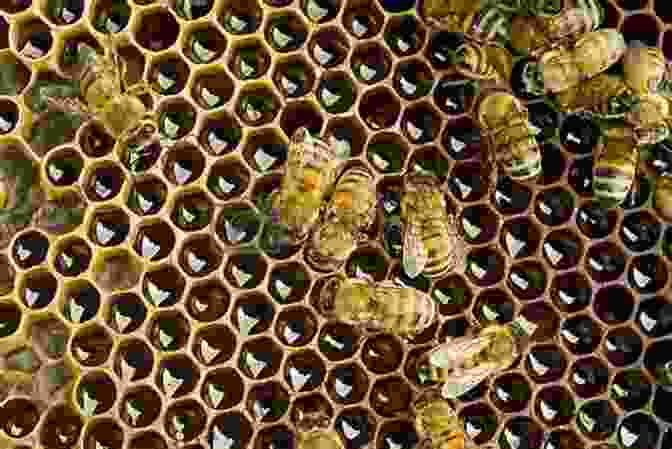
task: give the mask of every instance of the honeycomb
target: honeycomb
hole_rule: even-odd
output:
[[[672,448],[672,412],[663,404],[672,394],[655,382],[655,366],[666,359],[664,348],[670,334],[672,239],[671,218],[651,205],[652,188],[643,177],[639,195],[631,195],[620,209],[600,210],[591,199],[592,137],[577,138],[570,131],[587,126],[579,116],[552,116],[538,99],[527,102],[533,122],[543,130],[544,175],[532,186],[501,179],[490,196],[478,182],[480,137],[470,113],[474,98],[451,72],[438,67],[430,49],[433,36],[412,1],[354,0],[183,0],[159,2],[150,0],[3,0],[0,4],[0,61],[16,68],[16,94],[0,97],[0,142],[40,167],[40,183],[53,195],[80,194],[88,205],[81,225],[59,236],[29,226],[7,240],[0,252],[0,338],[3,369],[23,371],[26,377],[1,384],[0,447],[58,449],[294,448],[294,422],[298,413],[324,409],[349,448],[412,449],[419,441],[408,413],[410,401],[424,388],[412,367],[419,354],[447,336],[462,336],[474,322],[509,322],[519,313],[540,326],[514,367],[486,381],[454,403],[469,435],[479,444],[490,442],[507,449]],[[314,133],[333,133],[355,159],[371,168],[383,206],[378,219],[397,208],[402,172],[417,165],[433,168],[447,187],[447,199],[459,214],[461,229],[471,245],[468,270],[436,281],[405,279],[398,259],[398,228],[379,225],[371,241],[357,248],[343,268],[350,276],[361,269],[379,280],[397,277],[432,296],[439,303],[440,321],[410,342],[382,334],[361,337],[351,326],[320,316],[314,301],[329,274],[317,271],[304,261],[303,251],[252,254],[237,249],[261,231],[259,222],[230,233],[230,219],[255,209],[255,198],[278,185],[290,135],[302,125]],[[155,91],[152,106],[164,119],[162,130],[176,138],[195,136],[147,161],[141,175],[134,175],[114,148],[114,140],[96,122],[87,122],[60,147],[29,146],[25,132],[31,118],[26,96],[38,80],[68,77],[64,58],[71,43],[101,41],[104,30],[118,36],[131,81],[145,80]],[[620,28],[627,39],[658,46],[672,59],[672,10],[664,0],[604,0],[607,26]],[[671,164],[670,148],[661,148],[659,160]]]

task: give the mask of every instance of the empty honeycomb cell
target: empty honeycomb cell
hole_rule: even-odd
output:
[[[162,96],[175,95],[181,93],[186,86],[190,71],[186,62],[179,56],[173,53],[163,53],[151,61],[148,71],[148,83]]]
[[[257,384],[248,392],[246,400],[246,407],[249,414],[254,417],[257,422],[268,423],[276,421],[285,415],[289,408],[290,398],[289,394],[281,384],[277,382],[270,382],[262,384]]]
[[[270,337],[257,337],[244,343],[241,349],[238,365],[243,374],[251,379],[260,380],[265,379],[274,375],[278,372],[283,358],[283,353],[282,348],[275,343]]]
[[[180,30],[180,26],[174,16],[167,10],[155,7],[152,8],[140,10],[134,18],[134,23],[130,28],[136,42],[145,49],[156,52],[171,48],[176,43]],[[191,54],[185,51],[189,57]]]
[[[416,387],[436,386],[437,384],[428,378],[424,371],[418,369],[419,367],[418,363],[423,354],[431,349],[431,346],[423,346],[421,347],[415,347],[408,351],[405,362],[404,363],[403,372],[407,379],[411,380]],[[458,318],[457,320],[450,320],[445,323],[441,333],[442,341],[446,341],[454,329],[446,329],[448,323],[455,324],[459,319],[459,325],[454,327],[459,327],[459,331],[465,330],[469,325],[466,320],[462,318]]]
[[[146,427],[153,423],[159,416],[161,405],[161,398],[158,392],[152,387],[145,385],[139,385],[137,386],[128,388],[119,402],[119,416],[125,424],[134,428],[141,428]]]
[[[326,71],[318,83],[316,96],[323,109],[331,114],[339,114],[347,112],[354,106],[358,95],[357,89],[350,76],[345,71]],[[360,107],[360,114],[362,111],[362,105],[365,101],[363,98]]]
[[[568,350],[575,354],[588,354],[593,352],[600,343],[602,335],[602,330],[588,315],[578,315],[565,320],[562,324],[560,332],[562,342]]]
[[[598,203],[594,202],[589,202],[582,205],[578,210],[575,218],[578,226],[582,233],[587,237],[593,239],[599,239],[607,236],[616,228],[617,215],[616,211],[612,209],[607,209],[600,207]]]
[[[237,253],[230,256],[229,257],[223,271],[224,277],[229,283],[237,288],[252,289],[259,285],[265,277],[267,271],[268,265],[265,259],[258,253]]]
[[[373,383],[371,391],[369,395],[369,401],[373,410],[379,415],[383,417],[395,417],[397,414],[406,412],[410,407],[413,397],[413,393],[408,383],[401,376],[394,376],[381,379]]]
[[[189,238],[183,243],[178,255],[180,267],[190,276],[195,277],[202,277],[211,273],[221,265],[224,254],[222,249],[214,238],[206,234],[201,234]]]
[[[401,112],[401,105],[397,97],[392,90],[386,87],[375,87],[365,92],[362,97],[359,104],[359,116],[372,130],[376,131],[392,127],[396,124]]]
[[[33,267],[40,265],[45,261],[49,248],[49,241],[45,235],[36,231],[28,231],[19,235],[13,242],[11,251],[13,259],[17,266],[23,270],[27,270]]]
[[[292,12],[284,12],[269,17],[264,33],[266,41],[275,51],[283,53],[295,51],[303,47],[306,41],[308,33],[307,26],[301,17]]]
[[[521,411],[526,407],[531,396],[532,390],[527,380],[522,375],[515,373],[509,373],[496,378],[493,382],[489,395],[491,401],[497,408],[506,413],[512,413]]]
[[[467,262],[466,273],[470,280],[477,285],[483,287],[492,285],[498,282],[504,277],[505,267],[505,259],[492,247],[485,247],[472,250],[467,257]]]
[[[44,170],[44,175],[51,184],[56,187],[67,187],[77,183],[82,172],[84,164],[84,160],[76,149],[67,147],[55,150],[49,153],[45,164],[43,164]]]
[[[207,23],[203,23],[192,26],[184,35],[182,45],[182,51],[193,64],[207,64],[213,62],[222,56],[227,46],[227,41],[223,34],[220,33],[217,28]]]
[[[101,365],[106,362],[110,355],[113,346],[113,342],[112,338],[105,328],[99,324],[93,323],[93,324],[85,326],[77,330],[73,337],[71,344],[71,352],[74,358],[80,365],[92,367]]]
[[[337,149],[337,154],[345,155],[346,153],[350,157],[356,157],[360,155],[364,149],[365,143],[367,138],[366,131],[364,127],[357,117],[353,115],[348,117],[332,117],[327,122],[324,135],[330,135],[334,136]]]
[[[623,323],[631,318],[633,314],[635,301],[631,292],[622,286],[615,285],[601,288],[596,294],[593,303],[593,309],[598,318],[608,325],[619,324]]]
[[[272,122],[278,114],[281,107],[281,102],[268,82],[262,81],[260,82],[247,83],[240,93],[236,105],[236,113],[243,123],[248,126],[258,127]]]
[[[286,447],[284,448],[294,447],[295,436],[288,426],[281,424],[265,427],[259,430],[256,435],[253,448],[256,449],[267,449],[273,447]]]
[[[122,340],[118,345],[113,356],[113,368],[120,381],[125,382],[135,382],[146,378],[150,375],[154,361],[154,354],[147,343],[143,340],[135,338]]]
[[[92,213],[88,227],[88,238],[94,243],[99,246],[108,247],[119,245],[125,241],[130,231],[130,224],[128,215],[120,208],[113,206],[104,206],[97,209]]]
[[[613,243],[609,242],[604,242],[594,245],[588,249],[585,262],[586,268],[591,277],[598,282],[609,282],[618,279],[623,273],[625,269],[626,261],[625,255],[619,247]]]
[[[100,44],[93,36],[90,32],[82,29],[68,29],[57,39],[55,50],[55,58],[57,67],[69,78],[77,79],[81,73],[81,66],[77,65],[78,57],[82,55],[82,46],[88,46],[92,48],[97,52],[96,56],[102,56],[105,47]],[[65,2],[55,2],[54,0],[53,4],[60,3],[65,8]]]
[[[562,122],[559,131],[560,142],[565,149],[572,153],[579,154],[589,154],[598,146],[600,134],[599,128],[589,115],[582,113],[569,114]]]
[[[498,440],[499,446],[503,449],[512,449],[518,447],[523,442],[520,440],[526,440],[524,444],[531,449],[541,449],[544,438],[544,433],[541,426],[535,421],[527,417],[521,416],[516,416],[508,420],[505,424],[503,430],[500,434]]]
[[[227,247],[251,242],[260,230],[261,224],[260,219],[252,207],[245,203],[234,203],[228,205],[221,210],[215,222],[215,232],[220,239]]]
[[[303,96],[311,92],[316,82],[316,76],[313,68],[301,54],[278,59],[275,64],[272,75],[272,79],[276,87],[285,97],[296,98]]]
[[[79,379],[75,388],[75,398],[81,414],[88,417],[104,413],[112,408],[116,400],[117,393],[115,385],[113,381],[105,371],[93,371],[87,373]]]
[[[191,357],[181,354],[176,355],[172,355],[162,359],[159,364],[154,382],[161,390],[167,398],[177,398],[189,394],[196,386],[200,379],[200,373],[199,369]]]
[[[576,420],[578,426],[581,431],[587,438],[597,441],[605,439],[613,433],[616,429],[618,417],[608,401],[604,400],[592,400],[583,404],[577,413]]]
[[[392,17],[388,20],[383,33],[384,41],[396,56],[400,57],[409,56],[418,52],[424,45],[426,37],[426,33],[425,28],[421,26],[416,18],[411,15],[400,15]]]
[[[407,144],[399,134],[391,132],[382,132],[374,135],[369,142],[366,150],[367,158],[372,165],[383,174],[387,174],[401,172],[405,163],[407,155],[410,151]]]
[[[500,177],[491,196],[492,202],[500,213],[508,215],[520,214],[528,208],[530,201],[532,197],[532,193],[529,188],[519,183],[514,181],[509,177]]]
[[[546,271],[541,263],[533,261],[525,261],[514,265],[510,268],[507,280],[507,285],[516,297],[525,300],[531,300],[541,296],[544,292],[548,281]]]
[[[314,63],[322,67],[327,69],[335,67],[343,63],[350,50],[348,39],[337,27],[327,27],[320,30],[312,36],[308,44],[308,51],[312,58]],[[316,0],[307,0],[311,2]]]
[[[184,317],[182,313],[177,311],[162,311],[154,314],[147,328],[147,336],[150,341],[157,350],[166,352],[179,350],[186,345],[189,338],[190,328],[188,320]]]
[[[209,14],[212,9],[214,4],[214,0],[172,0],[168,2],[176,13],[178,17],[184,20],[192,20],[201,18]]]
[[[124,293],[110,296],[108,300],[109,308],[106,315],[107,319],[107,323],[111,328],[120,333],[131,333],[138,329],[145,319],[147,315],[147,311],[143,301],[134,293]]]
[[[17,14],[31,7],[31,2],[26,0],[14,0],[16,1],[3,2],[0,6],[0,10],[8,14]]]
[[[227,325],[216,324],[205,327],[198,330],[195,337],[192,352],[198,361],[208,366],[213,366],[224,362],[232,357],[236,347],[236,336]]]
[[[654,293],[662,289],[668,281],[668,274],[662,258],[653,254],[648,254],[631,259],[627,274],[628,284],[638,292],[643,294]]]
[[[61,308],[62,315],[73,324],[80,324],[95,318],[100,306],[101,299],[100,294],[93,284],[85,280],[77,279],[79,280],[71,280],[66,282],[63,289],[63,302]]]
[[[476,444],[481,444],[487,442],[495,435],[498,425],[498,420],[495,412],[490,406],[482,402],[469,405],[461,410],[460,416],[463,420],[466,433]]]
[[[190,96],[196,103],[200,107],[207,110],[219,108],[229,101],[233,95],[235,87],[228,73],[221,67],[217,65],[211,65],[195,69],[192,76]]]
[[[172,229],[165,221],[159,220],[150,221],[142,223],[138,228],[135,235],[133,247],[138,256],[154,262],[162,260],[170,255],[176,243],[175,235]]]
[[[132,10],[126,0],[96,0],[94,4],[90,6],[89,13],[89,20],[96,30],[102,33],[118,33],[125,30],[131,20]]]
[[[658,19],[653,15],[645,13],[641,14],[626,15],[620,29],[627,44],[636,41],[641,42],[646,46],[657,46],[659,40],[659,36],[661,32]]]
[[[488,206],[480,204],[464,208],[461,214],[461,224],[464,235],[470,243],[478,244],[487,242],[491,240],[497,235],[499,228],[499,217]]]
[[[275,330],[276,336],[284,345],[292,347],[301,346],[308,344],[316,334],[318,326],[317,319],[309,309],[301,307],[292,307],[281,311],[275,325]]]
[[[56,298],[59,284],[57,279],[46,269],[38,268],[32,270],[25,274],[23,278],[19,280],[18,289],[19,295],[24,305],[32,309],[41,309],[46,307]]]
[[[434,300],[438,303],[438,311],[445,316],[455,315],[461,313],[465,310],[470,307],[473,295],[467,283],[461,275],[454,274],[437,281],[434,285],[431,295]]]
[[[341,4],[341,0],[301,0],[301,8],[305,16],[314,23],[322,24],[334,19],[340,11],[342,6]]]
[[[318,345],[320,350],[325,357],[331,361],[340,361],[352,357],[359,347],[360,339],[358,331],[354,327],[342,322],[331,322],[324,325],[321,330],[318,339]]]
[[[85,173],[83,182],[84,192],[89,200],[93,202],[102,202],[110,200],[116,197],[121,191],[126,182],[126,178],[124,172],[117,164],[110,162],[102,162],[88,167]]]
[[[513,319],[514,313],[516,308],[514,303],[505,291],[497,288],[482,290],[475,301],[472,313],[479,321],[487,323],[495,322],[501,324],[509,322]]]
[[[218,3],[219,9],[217,16],[219,24],[229,33],[236,35],[243,35],[253,33],[258,29],[262,21],[263,15],[259,2],[256,0],[251,1],[237,0],[225,0]]]
[[[138,178],[134,178],[130,184],[129,192],[126,203],[131,211],[140,216],[152,215],[157,213],[162,209],[168,195],[167,185],[159,178],[151,175]]]
[[[644,349],[641,337],[631,328],[627,326],[623,326],[610,329],[603,340],[602,348],[604,353],[611,364],[619,367],[633,364],[639,359],[643,349]]]
[[[448,187],[455,198],[463,202],[472,202],[481,199],[484,195],[486,190],[484,181],[481,176],[481,168],[479,164],[471,162],[455,163],[448,179]]]
[[[351,407],[340,412],[335,421],[334,428],[344,440],[346,449],[359,449],[373,443],[377,428],[377,422],[373,415],[364,408],[360,407]]]
[[[647,211],[640,211],[626,215],[621,224],[619,232],[619,236],[626,247],[632,251],[638,252],[645,251],[653,247],[660,238],[662,231],[662,227],[657,218]]]
[[[566,228],[560,230],[554,231],[550,233],[544,238],[544,242],[542,246],[543,253],[546,259],[553,268],[558,269],[568,269],[576,266],[582,257],[583,251],[583,246],[581,241],[570,228]]]
[[[204,379],[201,389],[201,397],[208,407],[216,409],[228,409],[242,402],[245,388],[242,378],[234,368],[224,367],[208,372]]]
[[[383,80],[391,72],[392,60],[389,51],[379,44],[375,42],[370,42],[356,47],[350,59],[350,63],[352,71],[358,81],[367,84],[373,84]]]
[[[661,431],[656,421],[651,415],[643,413],[634,413],[623,419],[618,428],[617,434],[619,443],[628,448],[638,449],[642,449],[651,447],[655,447],[659,439]]]
[[[0,410],[0,420],[3,430],[10,436],[14,438],[21,438],[32,432],[37,426],[40,416],[40,411],[34,403],[27,399],[20,398],[18,399],[12,399],[6,402]]]
[[[199,179],[205,168],[205,159],[203,154],[196,146],[191,143],[181,142],[172,147],[165,155],[163,159],[163,173],[168,180],[175,185],[184,186],[194,182]]]
[[[349,404],[361,401],[364,397],[369,387],[369,380],[365,371],[357,364],[350,363],[338,365],[330,369],[329,374],[326,380],[326,390],[332,400],[338,403]]]
[[[342,17],[342,26],[353,36],[361,40],[371,38],[378,34],[382,29],[385,18],[377,3],[364,0],[347,0]]]
[[[636,319],[641,331],[652,337],[656,338],[664,336],[668,334],[672,331],[672,324],[669,319],[672,308],[668,299],[660,296],[653,297],[639,303]]]
[[[231,322],[238,330],[240,336],[245,337],[263,333],[270,328],[275,314],[275,310],[269,298],[261,292],[252,292],[240,296],[234,304],[232,311]]]
[[[247,139],[244,147],[242,150],[242,155],[247,162],[249,166],[262,173],[268,172],[280,168],[287,158],[288,147],[286,139],[276,128],[264,128],[250,134]]]
[[[545,438],[545,447],[561,449],[568,449],[578,447],[582,447],[582,441],[575,431],[568,429],[559,429],[548,433]],[[610,448],[602,448],[606,449]]]
[[[622,410],[629,411],[644,408],[651,399],[653,388],[649,381],[642,371],[635,369],[619,371],[615,376],[611,384],[611,389],[610,393],[611,399],[615,401]]]
[[[463,114],[471,108],[476,94],[475,85],[473,82],[457,79],[451,76],[445,76],[437,82],[432,95],[433,101],[441,111],[450,116],[457,116]],[[466,145],[454,144],[454,151],[460,154]],[[451,124],[459,129],[458,123]],[[477,140],[480,140],[480,133]],[[454,158],[459,159],[459,156]],[[461,143],[466,144],[466,142]]]
[[[97,418],[88,424],[82,440],[82,445],[84,449],[95,449],[101,446],[107,447],[110,449],[122,449],[124,441],[124,435],[121,426],[111,418]]]
[[[306,392],[311,391],[317,388],[322,384],[326,377],[327,369],[321,358],[313,350],[303,350],[289,355],[284,364],[283,371],[284,378],[288,386],[295,392]]]
[[[452,159],[459,161],[471,159],[476,155],[481,153],[481,137],[480,128],[470,119],[463,117],[449,122],[442,135],[441,141],[445,150]],[[434,100],[440,108],[443,101],[435,97]],[[465,184],[466,185],[473,185],[476,181]],[[457,197],[464,199],[464,194]],[[438,86],[435,93],[440,91]],[[474,179],[478,179],[478,176],[473,176]]]
[[[97,158],[105,156],[111,152],[115,144],[115,140],[105,129],[100,123],[91,121],[83,127],[82,131],[78,134],[78,143],[85,155],[91,158]]]
[[[653,187],[650,181],[644,177],[640,176],[635,178],[632,186],[621,206],[624,210],[628,211],[642,207],[643,207],[649,197],[653,192]]]
[[[391,449],[396,447],[406,449],[411,449],[419,443],[420,439],[416,433],[414,425],[410,421],[392,420],[382,423],[377,436],[376,447],[387,449]]]
[[[422,97],[428,94],[433,87],[434,81],[430,67],[418,59],[413,59],[409,60],[405,60],[397,65],[394,72],[393,79],[395,91],[408,100],[414,100]]]
[[[569,313],[574,313],[584,308],[590,303],[592,296],[592,291],[591,282],[582,274],[578,272],[566,272],[568,273],[556,274],[551,285],[551,298],[553,302],[562,312]]]
[[[155,431],[151,430],[149,431],[139,432],[131,438],[128,444],[128,449],[170,449],[162,435]]]
[[[237,120],[225,112],[219,112],[206,117],[202,123],[199,135],[199,140],[202,146],[210,153],[216,156],[220,156],[233,151],[237,148],[242,138],[242,129]]]
[[[163,426],[168,436],[172,439],[181,443],[190,441],[197,437],[204,432],[206,426],[207,418],[206,411],[200,403],[192,399],[187,399],[169,405],[164,416],[164,421]]]
[[[172,265],[163,265],[159,267],[149,270],[144,274],[142,282],[142,292],[146,301],[156,307],[169,307],[174,305],[181,299],[185,289],[186,281],[177,268]]]
[[[229,69],[235,76],[241,80],[257,79],[263,77],[269,69],[271,62],[271,57],[266,46],[258,39],[253,38],[237,42],[229,62]]]
[[[11,132],[15,128],[19,121],[19,114],[20,116],[19,108],[15,102],[10,100],[0,100],[0,134],[5,134]]]
[[[385,374],[397,369],[401,364],[403,356],[403,349],[401,343],[397,338],[390,335],[382,335],[369,336],[362,347],[361,359],[367,369],[376,374]]]
[[[401,128],[405,137],[413,144],[418,145],[428,143],[435,140],[439,136],[441,131],[442,121],[437,111],[427,102],[417,103],[405,110],[402,115],[401,122]]]
[[[388,270],[388,266],[387,261],[381,249],[373,246],[366,246],[358,248],[351,253],[345,266],[345,270],[347,275],[352,278],[359,277],[360,274],[367,274],[372,277],[375,281],[383,281],[384,277]]]
[[[64,404],[61,404],[51,408],[43,419],[43,424],[39,430],[39,443],[46,449],[66,449],[75,445],[80,438],[83,426],[82,419],[76,411]]]
[[[567,368],[567,361],[563,352],[556,345],[548,344],[534,345],[530,350],[525,360],[525,368],[529,376],[537,383],[546,383],[553,382],[560,379]]]
[[[228,201],[241,196],[247,189],[251,181],[251,174],[248,168],[244,165],[236,158],[229,158],[225,160],[216,162],[210,169],[207,180],[208,191],[221,201]]]
[[[583,197],[588,197],[592,196],[592,184],[593,178],[592,178],[593,156],[585,158],[577,159],[570,167],[568,177],[569,184],[577,194]]]
[[[544,102],[534,103],[528,105],[528,114],[531,126],[536,135],[536,140],[541,143],[553,138],[557,135],[557,129],[560,121],[558,111],[553,108]],[[547,168],[553,169],[551,173],[546,173],[547,176],[551,175],[556,180],[562,176],[564,167],[564,160],[560,154],[556,154],[555,158],[563,162],[559,167],[553,167],[547,164],[545,168],[542,164],[542,169]],[[548,156],[544,151],[544,159]],[[544,181],[544,184],[549,183]],[[545,145],[543,149],[547,148]]]
[[[0,305],[0,338],[8,337],[16,332],[21,324],[22,318],[21,312],[16,304],[12,302],[2,302]]]
[[[296,302],[302,299],[306,294],[310,287],[310,278],[305,268],[302,264],[295,262],[278,265],[273,268],[270,275],[268,290],[275,301],[283,304]]]
[[[172,140],[179,140],[187,136],[193,128],[196,121],[196,111],[190,103],[184,100],[178,99],[166,101],[161,103],[158,109],[159,125],[159,132],[165,137]]]
[[[542,192],[535,197],[535,216],[544,224],[548,226],[555,226],[563,224],[568,221],[571,217],[575,208],[572,194],[567,190],[560,188],[552,188]]]
[[[308,101],[289,102],[281,113],[280,120],[280,126],[288,138],[292,136],[297,129],[304,127],[312,134],[319,135],[324,123],[318,107],[315,103]]]
[[[14,49],[16,53],[30,60],[35,60],[43,58],[49,54],[54,44],[54,38],[48,25],[39,18],[29,16],[13,21],[14,28],[11,33],[13,38],[12,40],[15,45]]]

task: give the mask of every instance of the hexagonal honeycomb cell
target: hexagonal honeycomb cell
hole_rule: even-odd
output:
[[[509,89],[524,102],[543,156],[541,176],[525,182],[500,175],[491,189],[482,175],[490,138],[476,118],[479,102],[491,86],[462,79],[451,64],[451,34],[430,28],[420,0],[38,0],[0,0],[0,384],[0,446],[16,449],[295,449],[300,418],[325,422],[349,449],[414,449],[424,444],[410,413],[410,404],[433,384],[416,371],[419,357],[438,343],[472,334],[477,325],[506,324],[521,316],[538,326],[514,364],[451,402],[475,444],[510,449],[668,449],[672,446],[669,339],[672,334],[672,229],[658,180],[670,173],[672,146],[668,140],[656,145],[622,205],[606,209],[593,195],[594,169],[602,143],[598,124],[585,113],[558,114],[551,103],[522,89],[519,79],[531,59],[515,56]],[[373,227],[358,239],[338,274],[392,282],[424,292],[436,303],[436,321],[413,339],[368,330],[325,314],[320,294],[335,274],[307,261],[305,245],[274,247],[271,240],[274,222],[260,201],[282,185],[291,155],[291,138],[300,127],[333,143],[346,168],[359,165],[371,173],[378,204]],[[111,52],[123,86],[155,134],[142,146],[123,133],[111,133],[111,124],[86,116],[56,144],[40,142],[31,132],[41,113],[33,108],[44,84],[73,82],[81,71],[80,44]],[[429,171],[439,179],[446,206],[468,246],[464,270],[435,279],[407,276],[403,261],[405,224],[400,218],[405,174]],[[664,0],[598,0],[605,16],[601,28],[619,28],[630,47],[657,46],[672,59],[672,10]],[[87,206],[75,215],[52,213],[65,221],[51,227],[31,221],[7,223],[7,204],[16,204],[17,182],[4,167],[7,161],[30,161],[34,198],[51,204],[77,197]],[[76,80],[87,108],[98,94],[82,80]],[[23,382],[7,383],[5,372],[15,373]]]

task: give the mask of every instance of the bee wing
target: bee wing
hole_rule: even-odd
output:
[[[404,236],[402,255],[402,262],[405,273],[412,279],[418,276],[424,269],[428,261],[428,252],[426,247],[420,237],[420,230],[418,226],[410,223],[406,228]]]
[[[446,381],[442,388],[442,396],[447,399],[456,399],[476,387],[488,377],[496,371],[496,366],[485,366],[471,369],[465,371],[464,374],[457,376],[452,376],[448,379]]]
[[[430,354],[430,362],[433,366],[448,368],[451,364],[459,362],[481,351],[485,345],[489,342],[489,339],[484,337],[475,337],[465,336],[450,340],[434,349]]]

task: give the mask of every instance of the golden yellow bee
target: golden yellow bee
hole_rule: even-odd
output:
[[[346,449],[339,434],[335,430],[317,429],[297,432],[297,449]]]
[[[489,376],[507,369],[513,364],[520,352],[520,348],[527,338],[533,334],[537,326],[521,316],[507,325],[492,325],[482,328],[476,336],[472,335],[451,339],[424,354],[418,362],[418,375],[420,379],[443,383],[441,393],[444,398],[451,399],[457,398],[478,385]]]
[[[605,206],[616,206],[623,202],[633,185],[638,174],[639,156],[639,148],[634,138],[608,138],[598,149],[593,170],[593,196]]]
[[[502,169],[504,173],[513,179],[523,181],[533,179],[541,173],[542,165],[541,152],[534,132],[530,127],[527,109],[519,99],[507,92],[494,92],[485,95],[478,105],[477,113],[479,124],[490,141],[491,147],[487,152],[484,158],[484,169],[490,189],[496,184],[498,169]]]
[[[294,132],[290,142],[287,161],[281,187],[278,191],[273,193],[273,207],[278,211],[279,221],[288,227],[290,242],[295,245],[304,240],[318,219],[321,205],[328,191],[332,186],[336,176],[339,162],[336,156],[336,151],[332,136],[330,145],[312,136],[305,127],[301,127]]]
[[[572,87],[556,94],[555,101],[561,111],[568,112],[586,111],[599,114],[607,119],[618,116],[622,117],[625,113],[630,111],[638,105],[639,101],[632,89],[618,76],[603,73],[593,78],[583,81]]]
[[[464,271],[468,249],[466,242],[460,234],[455,216],[447,212],[445,199],[441,190],[438,180],[435,176],[416,172],[405,175],[403,182],[403,192],[401,200],[401,218],[403,225],[402,263],[404,271],[409,277],[414,278],[423,273],[430,278],[438,278],[453,270],[460,272]]]
[[[366,330],[383,331],[404,337],[411,338],[427,329],[436,320],[436,305],[430,296],[418,290],[390,281],[375,282],[368,276],[364,275],[360,278],[346,278],[339,276],[335,276],[327,281],[320,295],[319,306],[324,314],[360,327]]]
[[[616,29],[607,28],[585,34],[576,43],[573,48],[563,47],[558,47],[545,52],[540,57],[540,78],[543,82],[543,88],[539,87],[542,91],[557,93],[569,89],[584,80],[592,78],[605,71],[622,57],[627,47],[622,34]]]
[[[478,80],[489,80],[497,82],[504,82],[510,80],[513,65],[512,56],[506,48],[494,45],[481,44],[471,41],[466,41],[460,52],[455,68],[458,73],[468,78]]]
[[[664,79],[670,79],[670,69],[662,50],[656,47],[633,47],[627,49],[623,57],[624,82],[637,94],[655,93],[661,83]]]
[[[668,175],[662,175],[657,178],[654,199],[655,208],[662,218],[672,221],[672,176]],[[672,378],[672,365],[668,369],[668,375],[671,380]]]
[[[366,240],[364,234],[373,224],[375,217],[376,196],[373,186],[373,175],[364,165],[353,165],[344,170],[337,180],[332,193],[314,232],[306,247],[306,260],[316,269],[322,271],[334,271],[342,266],[359,241]]]
[[[430,389],[413,402],[412,407],[415,428],[420,438],[417,448],[438,449],[478,449],[478,447],[464,431],[464,424],[450,403],[445,399],[434,389]],[[480,449],[492,448],[487,446]]]

